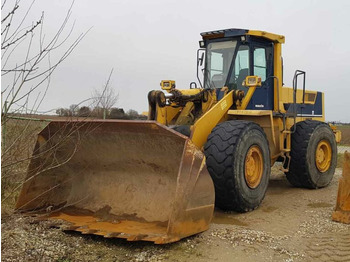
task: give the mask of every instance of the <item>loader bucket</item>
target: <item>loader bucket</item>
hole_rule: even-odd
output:
[[[350,153],[346,151],[345,150],[344,156],[344,160],[342,177],[339,180],[339,186],[338,190],[337,201],[335,210],[332,215],[332,219],[335,221],[350,224]]]
[[[152,241],[158,244],[174,242],[180,239],[207,230],[212,217],[214,208],[214,187],[205,165],[204,155],[187,137],[167,127],[152,121],[104,121],[53,121],[39,134],[25,181],[15,208],[21,212],[42,214],[49,219],[60,219],[68,222],[64,229],[79,231],[86,234],[93,234],[111,237],[125,238],[130,241],[139,240]]]

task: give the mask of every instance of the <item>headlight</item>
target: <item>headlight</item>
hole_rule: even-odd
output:
[[[247,76],[244,82],[243,81],[244,85],[245,86],[249,87],[254,86],[261,86],[261,78],[257,76]]]
[[[166,90],[170,90],[174,88],[175,88],[175,81],[171,80],[162,80],[160,84],[161,85],[161,89]]]

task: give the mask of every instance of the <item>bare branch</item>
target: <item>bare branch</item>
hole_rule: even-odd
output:
[[[40,20],[44,17],[40,17],[42,18],[34,24],[31,28],[32,29],[26,30],[26,32],[19,37],[13,40],[7,44],[5,45],[2,45],[1,50],[6,49],[10,46],[16,43],[20,40],[25,37],[30,33],[34,33],[33,32],[37,26],[39,26],[41,24],[42,20]],[[4,44],[4,42],[2,43]]]
[[[58,67],[75,49],[89,31],[80,34],[72,41],[70,40],[76,23],[70,21],[74,0],[71,4],[61,24],[53,36],[46,37],[44,33],[44,13],[28,27],[26,19],[35,1],[31,1],[23,16],[19,18],[21,5],[19,0],[14,0],[9,13],[2,20],[2,42],[1,46],[2,52],[1,58],[3,62],[1,71],[2,83],[6,88],[1,91],[2,101],[6,101],[2,106],[1,125],[3,130],[8,129],[5,135],[6,144],[2,144],[2,183],[6,189],[6,195],[2,195],[2,202],[14,196],[23,183],[23,176],[29,162],[43,156],[52,156],[40,171],[32,173],[33,177],[64,164],[75,154],[76,149],[65,159],[56,159],[56,153],[62,145],[72,138],[74,132],[79,132],[79,126],[66,124],[62,131],[63,136],[57,138],[53,144],[51,138],[46,139],[47,147],[41,152],[33,151],[36,139],[35,134],[43,128],[44,124],[40,124],[36,121],[21,119],[20,114],[38,114],[38,110],[46,95],[51,83],[51,76]],[[6,0],[3,0],[2,9],[6,4]],[[79,146],[79,136],[75,145]],[[16,119],[15,114],[19,114]]]
[[[6,42],[11,41],[12,38],[16,36],[21,27],[29,13],[29,12],[31,9],[35,1],[36,0],[33,0],[26,12],[26,13],[19,24],[10,37],[7,37],[7,33],[8,35],[9,29],[7,32],[2,42],[2,47]],[[11,15],[11,19],[10,24],[12,21],[13,15]],[[17,5],[19,2],[20,1],[16,1]]]
[[[0,71],[5,72],[28,72],[39,69],[38,66],[37,68],[29,69],[12,69],[6,70],[8,69],[3,69]]]
[[[15,11],[19,8],[19,4],[18,6],[17,3],[16,4],[12,10],[13,11],[11,11],[5,16],[6,17],[2,19],[1,22],[2,23],[4,23],[7,19],[8,18],[12,15],[14,15]],[[3,6],[5,4],[4,2]]]
[[[115,105],[118,100],[119,96],[111,86],[111,77],[114,69],[111,69],[111,71],[107,80],[103,87],[102,92],[100,91],[102,90],[95,89],[93,93],[94,106],[96,110],[100,109],[105,112],[109,112],[111,108]]]

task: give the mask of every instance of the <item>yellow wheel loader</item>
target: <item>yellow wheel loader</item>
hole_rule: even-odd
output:
[[[189,89],[177,89],[174,80],[161,80],[161,90],[150,91],[148,95],[149,106],[148,121],[115,121],[109,120],[53,121],[39,134],[25,181],[16,206],[18,211],[45,215],[51,219],[61,219],[67,222],[66,229],[110,237],[124,238],[131,241],[140,240],[152,241],[159,244],[172,242],[208,229],[215,206],[224,210],[246,212],[257,208],[263,200],[268,185],[271,167],[276,161],[280,161],[287,178],[295,187],[318,188],[329,185],[335,171],[337,152],[336,142],[340,141],[340,132],[324,122],[324,93],[306,90],[305,72],[296,70],[292,87],[283,87],[283,65],[281,46],[285,40],[284,36],[260,31],[237,29],[229,29],[203,33],[197,56],[197,73],[198,83],[192,82]]]

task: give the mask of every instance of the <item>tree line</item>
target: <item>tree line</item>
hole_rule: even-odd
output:
[[[60,108],[56,110],[56,114],[60,116],[69,117],[88,117],[104,119],[104,118],[109,119],[138,119],[142,120],[147,119],[147,117],[139,113],[135,110],[131,109],[125,112],[123,108],[112,107],[107,109],[102,107],[98,106],[91,108],[87,106],[81,106],[73,104],[68,108]]]

